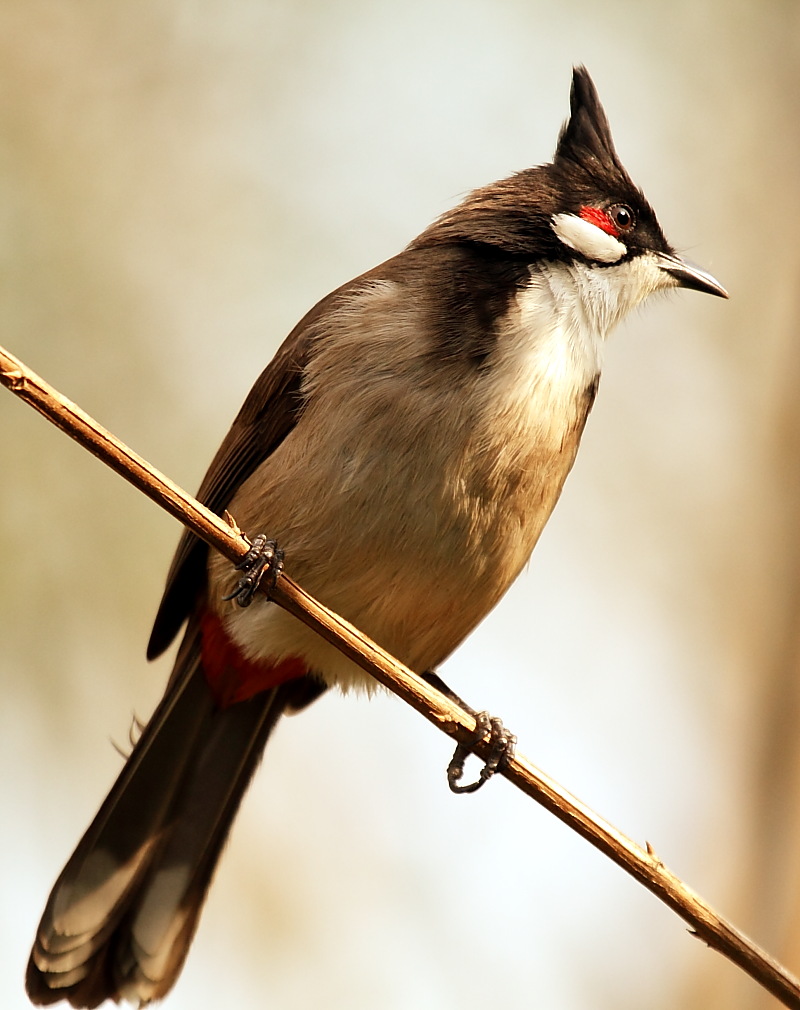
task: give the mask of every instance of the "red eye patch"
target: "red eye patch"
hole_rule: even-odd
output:
[[[580,218],[597,227],[614,237],[619,237],[619,231],[608,214],[599,208],[585,206],[580,209]]]

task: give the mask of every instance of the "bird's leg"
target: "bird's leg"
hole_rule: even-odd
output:
[[[269,576],[267,591],[273,590],[283,569],[284,554],[275,541],[269,539],[263,534],[259,534],[252,540],[250,548],[235,569],[244,573],[238,580],[232,592],[222,598],[226,601],[234,600],[242,608],[249,606],[265,575]]]
[[[517,739],[515,735],[506,730],[501,720],[491,716],[486,712],[477,712],[468,705],[445,684],[437,674],[432,671],[427,671],[421,675],[428,683],[474,716],[476,721],[476,729],[467,742],[457,744],[454,754],[447,768],[448,787],[455,793],[471,793],[480,788],[496,771],[501,770],[514,756]],[[459,783],[463,775],[466,759],[476,745],[485,739],[488,733],[489,739],[489,755],[476,781],[465,785]]]

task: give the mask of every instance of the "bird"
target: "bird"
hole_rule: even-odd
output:
[[[143,1005],[167,995],[182,970],[229,829],[270,734],[283,714],[301,710],[331,688],[370,690],[370,677],[340,652],[263,595],[252,599],[253,574],[272,562],[276,577],[282,558],[304,588],[407,665],[443,685],[435,671],[501,598],[526,563],[562,491],[597,392],[606,339],[613,326],[652,294],[682,287],[727,298],[715,277],[680,257],[666,239],[654,211],[619,159],[595,85],[584,66],[573,68],[569,113],[551,160],[474,191],[441,216],[398,254],[327,295],[303,317],[259,376],[211,464],[197,497],[220,516],[227,511],[262,551],[243,575],[188,531],[179,542],[149,641],[148,658],[156,657],[183,634],[165,694],[135,743],[112,789],[54,885],[35,937],[26,977],[27,995],[36,1006],[65,1000],[75,1008],[95,1007],[107,999]]]

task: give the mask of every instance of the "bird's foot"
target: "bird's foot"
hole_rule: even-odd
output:
[[[266,575],[268,577],[267,594],[273,590],[283,569],[284,553],[274,540],[270,540],[263,534],[259,534],[252,540],[250,548],[235,569],[244,573],[238,580],[232,592],[222,598],[226,601],[234,600],[242,608],[249,606]]]
[[[507,731],[499,718],[491,717],[485,712],[476,713],[476,729],[467,742],[458,744],[447,770],[448,786],[455,793],[472,793],[478,789],[499,770],[503,769],[514,756],[517,739],[515,735]],[[489,734],[489,754],[477,780],[465,785],[460,784],[466,759],[474,746],[482,741]]]

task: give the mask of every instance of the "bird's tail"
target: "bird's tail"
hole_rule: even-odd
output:
[[[279,686],[222,710],[215,706],[202,670],[199,630],[189,625],[168,690],[139,739],[111,791],[54,886],[38,929],[27,971],[26,988],[32,1002],[41,1006],[67,999],[73,1007],[94,1008],[106,999],[128,999],[140,1005],[164,995],[175,981],[185,959],[217,860],[244,792],[269,735],[285,708],[291,704],[291,684]]]

